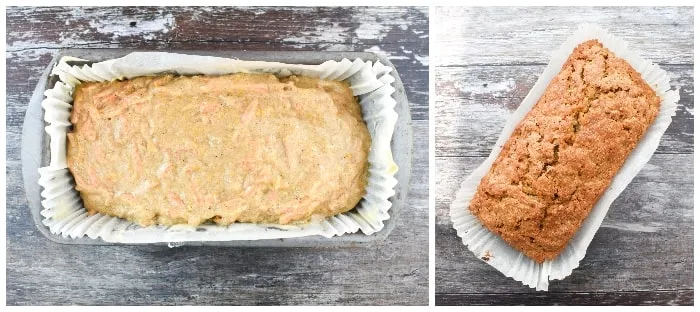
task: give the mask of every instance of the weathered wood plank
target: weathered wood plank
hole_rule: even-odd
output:
[[[435,106],[437,119],[436,128],[436,156],[488,156],[508,119],[521,103],[544,69],[545,65],[516,66],[497,66],[436,67],[436,97]],[[694,87],[694,69],[692,65],[666,65],[662,67],[670,73],[672,87],[680,90],[681,99],[673,121],[662,138],[657,153],[673,154],[682,153],[693,153]]]
[[[693,64],[693,25],[694,16],[692,7],[461,7],[437,7],[435,28],[433,35],[439,48],[433,56],[433,64],[439,66],[479,64],[526,64],[533,63],[546,64],[552,51],[558,48],[576,29],[578,24],[585,23],[599,24],[613,34],[629,42],[630,46],[642,56],[657,63],[670,64]]]
[[[436,294],[436,299],[437,305],[593,305],[597,306],[606,305],[693,305],[693,290],[666,291],[661,290],[659,291],[621,292],[591,293],[532,293],[522,294],[518,293],[510,294]]]
[[[413,43],[423,44],[427,36],[428,21],[426,7],[204,7],[37,7],[10,7],[7,12],[8,36],[8,50],[37,47],[62,47],[75,45],[115,43],[119,44],[154,41],[173,42],[186,41],[288,43],[294,45],[344,44],[359,43],[370,44],[397,43]]]
[[[572,275],[561,281],[550,281],[550,293],[567,292],[603,292],[693,289],[693,176],[687,173],[693,170],[693,155],[670,155],[656,154],[613,204],[579,268],[575,269]],[[436,293],[530,293],[534,291],[516,281],[506,277],[473,255],[456,235],[449,217],[449,206],[462,180],[486,158],[483,157],[436,157]]]
[[[427,104],[428,84],[428,36],[427,8],[312,8],[174,8],[162,11],[155,8],[8,8],[7,93],[7,161],[7,303],[12,305],[29,304],[164,304],[256,304],[279,305],[354,304],[373,305],[406,304],[423,305],[428,303],[428,139]],[[20,154],[20,134],[27,103],[40,74],[60,47],[101,47],[159,49],[312,50],[371,51],[388,55],[397,68],[407,90],[414,120],[414,155],[411,189],[398,225],[385,242],[366,248],[279,248],[275,249],[187,247],[174,249],[142,246],[70,246],[53,244],[36,231],[30,216],[22,184]]]

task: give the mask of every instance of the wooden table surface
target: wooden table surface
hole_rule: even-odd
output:
[[[436,305],[488,304],[693,304],[693,126],[694,112],[693,93],[693,8],[622,8],[437,8],[434,17],[436,26],[431,35],[436,44],[432,62],[436,74],[436,270]],[[502,274],[473,255],[457,236],[449,219],[449,205],[462,180],[488,156],[508,117],[517,108],[548,62],[550,54],[583,22],[597,23],[628,42],[631,48],[669,72],[672,86],[681,90],[678,111],[653,157],[612,206],[579,267],[563,281],[552,281],[548,292],[537,292]]]
[[[423,305],[428,301],[428,8],[61,8],[7,8],[7,240],[7,305],[63,304],[302,304]],[[364,248],[242,248],[113,246],[89,246],[61,245],[50,242],[37,231],[32,221],[23,188],[20,155],[20,138],[26,106],[42,72],[59,49],[71,47],[90,48],[284,50],[369,51],[386,54],[397,68],[406,89],[412,112],[414,137],[414,157],[410,193],[398,224],[386,241],[376,246]]]

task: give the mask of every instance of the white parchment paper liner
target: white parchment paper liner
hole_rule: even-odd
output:
[[[51,233],[73,238],[87,236],[94,239],[99,237],[108,242],[133,243],[248,240],[285,238],[318,235],[329,237],[361,231],[368,236],[382,229],[391,205],[389,198],[395,194],[394,186],[398,183],[394,176],[398,169],[391,152],[390,143],[398,116],[394,109],[396,103],[392,96],[395,90],[391,85],[395,80],[389,73],[392,69],[378,62],[374,63],[357,60],[328,61],[318,65],[305,65],[270,62],[244,61],[225,58],[158,52],[135,52],[123,57],[83,66],[70,66],[67,61],[85,61],[70,57],[62,58],[51,73],[61,78],[53,88],[45,92],[46,97],[42,103],[45,112],[44,119],[50,124],[45,128],[50,138],[50,165],[39,169],[40,176],[39,184],[45,189],[41,192],[43,224],[50,228]],[[71,125],[69,120],[74,87],[82,81],[105,81],[166,73],[218,75],[239,72],[273,73],[279,76],[300,75],[335,80],[347,80],[354,94],[359,97],[363,115],[372,139],[369,156],[370,172],[366,194],[355,209],[323,220],[302,225],[275,225],[235,223],[228,226],[202,225],[196,227],[184,225],[143,227],[123,219],[101,214],[89,216],[81,201],[72,176],[66,167],[66,133]]]
[[[678,90],[670,90],[670,78],[665,71],[629,50],[625,42],[609,34],[597,25],[583,24],[554,52],[548,65],[519,107],[509,119],[488,158],[463,181],[450,207],[450,214],[453,225],[465,245],[478,257],[505,275],[538,290],[547,290],[549,280],[562,279],[570,275],[584,257],[587,249],[612,203],[648,161],[658,146],[661,137],[669,125],[675,113],[679,97]],[[497,235],[491,232],[468,210],[468,206],[482,178],[488,171],[500,152],[501,148],[519,122],[531,109],[542,95],[552,78],[556,76],[570,54],[577,45],[591,39],[596,39],[617,56],[626,60],[656,92],[661,99],[660,110],[655,120],[612,181],[609,187],[596,204],[580,228],[564,250],[556,259],[539,264],[510,246]]]

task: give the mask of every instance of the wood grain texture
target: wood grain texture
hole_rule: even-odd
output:
[[[428,303],[428,121],[428,29],[427,8],[148,8],[7,8],[7,192],[7,305],[63,304],[134,305],[164,304],[262,305],[323,304],[387,305],[391,304],[424,305]],[[79,246],[54,244],[42,236],[32,223],[22,184],[20,154],[20,136],[26,105],[41,73],[58,49],[69,47],[100,47],[158,49],[301,50],[370,51],[387,55],[397,68],[406,89],[413,117],[414,145],[413,169],[409,196],[398,225],[383,243],[365,248],[243,248],[116,246]]]
[[[436,28],[433,34],[438,43],[434,59],[436,78],[436,138],[436,305],[500,304],[571,304],[684,305],[693,304],[693,150],[694,94],[692,9],[686,8],[436,8]],[[489,154],[507,120],[527,94],[548,62],[548,56],[583,21],[596,22],[629,42],[631,47],[644,56],[658,63],[670,73],[673,87],[681,89],[679,107],[654,156],[613,204],[580,265],[570,276],[561,281],[550,281],[549,292],[537,292],[502,274],[472,254],[457,236],[449,217],[449,207],[460,184]]]
[[[611,292],[599,293],[555,293],[551,294],[535,293],[526,295],[522,294],[440,294],[436,295],[436,302],[440,305],[582,305],[592,306],[611,305],[657,305],[665,303],[674,304],[681,304],[693,300],[693,290],[686,290],[666,291],[662,290],[660,291]]]
[[[643,57],[659,64],[693,64],[693,7],[561,7],[553,8],[531,7],[437,7],[436,12],[436,27],[434,35],[438,49],[433,58],[435,66],[461,66],[479,64],[547,64],[551,54],[576,28],[579,23],[594,23],[600,25],[615,35],[620,35]],[[512,53],[515,47],[519,48],[517,54]]]

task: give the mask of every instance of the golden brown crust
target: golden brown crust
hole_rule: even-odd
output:
[[[516,127],[489,171],[482,179],[468,209],[490,230],[498,234],[509,244],[537,262],[555,259],[573,236],[658,113],[660,100],[652,89],[626,61],[617,57],[594,39],[576,47],[558,74],[550,83],[541,98]]]
[[[369,133],[361,115],[361,109],[347,83],[294,76],[280,79],[270,74],[236,74],[221,76],[177,76],[139,77],[131,80],[102,83],[83,83],[76,88],[71,119],[73,130],[68,136],[67,161],[87,210],[91,213],[99,212],[132,220],[142,225],[183,223],[197,225],[210,220],[222,225],[239,222],[290,224],[307,221],[314,216],[324,217],[339,214],[354,208],[365,193],[368,171]]]

